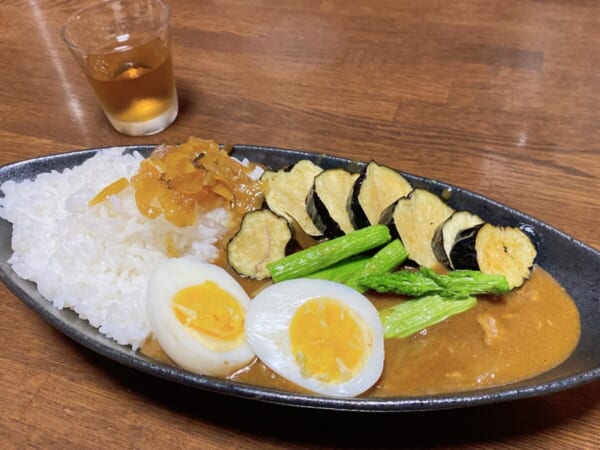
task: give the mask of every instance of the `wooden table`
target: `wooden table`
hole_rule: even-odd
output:
[[[259,144],[311,150],[384,163],[406,171],[460,185],[528,213],[600,250],[600,4],[593,1],[513,1],[461,0],[446,2],[430,0],[380,1],[304,0],[281,2],[171,0],[174,65],[182,108],[177,122],[160,135],[142,138],[118,135],[106,122],[80,69],[59,38],[59,26],[80,6],[78,1],[8,0],[0,4],[0,164],[47,154],[91,147],[181,141],[192,135],[224,142]],[[2,286],[0,293],[0,443],[8,448],[123,448],[127,447],[264,448],[390,447],[415,446],[485,448],[600,448],[600,384],[595,383],[545,397],[461,410],[413,414],[363,415],[300,410],[250,402],[183,388],[124,368],[81,347],[54,330]]]

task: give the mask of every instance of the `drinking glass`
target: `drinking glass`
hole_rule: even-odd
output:
[[[169,7],[159,0],[108,0],[83,8],[70,17],[61,30],[62,38],[84,71],[108,120],[117,131],[127,135],[138,136],[158,133],[170,125],[178,115],[178,102],[173,72],[169,33]]]

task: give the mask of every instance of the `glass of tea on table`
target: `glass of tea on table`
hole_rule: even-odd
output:
[[[107,0],[81,9],[68,19],[61,31],[62,38],[79,63],[93,88],[107,118],[114,128],[123,134],[135,136],[155,134],[169,126],[178,115],[178,102],[173,73],[169,34],[169,7],[159,0]]]

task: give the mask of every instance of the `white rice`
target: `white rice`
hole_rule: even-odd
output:
[[[219,253],[214,245],[230,226],[230,213],[221,207],[200,216],[195,226],[177,227],[162,218],[150,219],[140,214],[135,204],[132,186],[95,207],[88,207],[87,202],[104,187],[121,177],[131,177],[137,170],[142,156],[138,154],[124,154],[121,148],[103,150],[79,166],[65,171],[40,174],[35,180],[16,183],[9,180],[0,186],[5,195],[0,201],[0,217],[13,223],[12,244],[14,253],[8,262],[19,276],[37,283],[38,291],[57,308],[70,308],[107,336],[124,345],[130,345],[135,349],[141,346],[150,332],[145,310],[146,285],[150,274],[155,266],[168,258],[165,253],[168,236],[187,255],[211,262]]]

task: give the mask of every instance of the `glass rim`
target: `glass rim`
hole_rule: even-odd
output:
[[[77,45],[67,36],[67,28],[74,23],[82,14],[86,14],[95,9],[99,9],[113,3],[119,3],[135,1],[136,0],[101,0],[79,9],[71,15],[61,27],[60,32],[61,38],[71,51],[78,52],[89,52],[95,50]],[[148,39],[137,43],[139,45],[146,43],[162,32],[166,28],[168,27],[170,18],[170,8],[166,3],[161,0],[150,0],[153,2],[160,5],[163,9],[165,13],[165,16],[158,27],[151,33]],[[100,54],[107,53],[117,53],[122,51],[126,51],[130,48],[117,48],[109,51],[103,51],[95,52]]]

